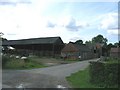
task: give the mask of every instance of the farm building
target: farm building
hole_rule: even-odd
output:
[[[119,58],[120,58],[120,47],[116,48],[111,48],[110,53],[110,57]]]
[[[89,59],[94,57],[94,51],[92,51],[89,47],[85,45],[81,45],[75,44],[71,42],[69,43],[62,49],[61,54],[62,57],[72,59],[79,59],[77,58],[84,59]]]
[[[35,54],[43,56],[51,56],[60,55],[61,51],[61,50],[64,46],[64,44],[61,38],[59,37],[47,37],[43,38],[34,38],[28,39],[14,40],[7,40],[2,42],[2,46],[11,46],[17,50],[18,52],[22,52],[22,54]]]

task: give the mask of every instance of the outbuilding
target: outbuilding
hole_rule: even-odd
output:
[[[110,53],[110,57],[116,58],[120,58],[120,47],[115,47],[117,48],[111,48]]]
[[[89,59],[93,58],[94,53],[93,55],[94,52],[90,49],[89,48],[89,47],[83,44],[84,45],[80,45],[70,42],[67,44],[66,45],[63,49],[62,48],[61,55],[62,57],[70,59],[75,59],[73,60],[79,59],[83,59],[81,60],[85,59]]]
[[[24,54],[35,54],[43,56],[55,56],[60,55],[61,51],[61,50],[64,46],[64,44],[61,38],[59,37],[45,37],[41,38],[33,38],[27,39],[13,40],[7,40],[2,42],[2,46],[11,46],[17,50],[18,51],[23,53]]]

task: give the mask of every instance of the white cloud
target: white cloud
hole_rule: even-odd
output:
[[[83,28],[89,27],[89,24],[85,22],[77,20],[73,17],[71,16],[68,16],[60,18],[60,20],[58,20],[58,25],[66,28],[67,30],[72,31],[78,31]]]
[[[110,13],[109,13],[99,16],[99,18],[101,21],[99,28],[99,29],[104,30],[107,32],[107,36],[109,39],[111,35],[118,35],[119,34],[118,29],[118,13],[116,12],[112,12]]]
[[[29,38],[46,37],[50,37],[59,36],[64,40],[62,41],[67,42],[71,41],[71,38],[76,37],[78,37],[78,38],[75,39],[79,39],[79,37],[79,36],[76,32],[72,32],[69,30],[70,28],[66,28],[66,26],[71,26],[75,28],[71,28],[74,31],[74,29],[79,29],[80,27],[78,26],[85,27],[88,25],[84,22],[81,22],[72,17],[60,17],[60,19],[55,19],[51,17],[47,16],[42,16],[42,11],[43,11],[45,6],[35,6],[35,4],[30,5],[20,4],[19,4],[15,6],[6,6],[2,7],[2,10],[0,7],[0,23],[1,25],[0,30],[5,34],[4,37],[8,39],[20,39]],[[49,28],[45,25],[47,25],[53,28]],[[38,9],[39,8],[40,8],[42,9]],[[38,10],[42,10],[40,11]]]
[[[80,27],[81,28],[83,27],[79,25],[76,25],[76,20],[74,18],[70,18],[66,25],[64,25],[68,30],[73,31],[78,31]]]
[[[11,5],[16,6],[18,4],[30,4],[31,2],[31,0],[0,0],[0,5]]]
[[[46,26],[52,28],[54,28],[56,26],[55,22],[49,20],[48,19],[47,24]]]
[[[109,13],[107,14],[106,14],[102,16],[102,20],[100,26],[101,29],[107,29],[105,30],[109,29],[118,28],[118,13]]]
[[[116,35],[120,34],[120,31],[119,33],[118,29],[113,29],[115,30],[107,30],[107,33],[110,35]]]
[[[0,31],[4,33],[5,34],[4,37],[6,37],[8,39],[18,39],[34,37],[40,37],[48,34],[46,32],[50,31],[49,30],[49,28],[47,31],[46,25],[47,21],[45,16],[44,18],[41,14],[43,10],[47,7],[48,3],[46,2],[41,2],[41,0],[38,0],[39,3],[39,6],[37,3],[36,5],[37,1],[37,0],[36,0],[31,3],[33,4],[26,4],[28,5],[21,3],[17,4],[16,6],[6,5],[5,6],[3,5],[0,6]],[[14,4],[15,0],[9,0],[7,1],[12,2],[13,2]]]
[[[82,38],[78,36],[79,37],[73,37],[69,39],[70,41],[74,42],[78,40],[83,40],[83,38]]]
[[[60,11],[60,15],[56,16],[55,15],[51,16],[47,15],[45,17],[44,13],[47,9],[50,6],[54,4],[54,2],[49,2],[46,0],[40,1],[42,0],[30,0],[32,2],[28,4],[27,1],[30,1],[28,0],[25,2],[27,3],[19,3],[18,4],[17,0],[5,0],[7,1],[11,1],[11,3],[17,3],[14,7],[14,5],[0,5],[0,32],[2,32],[6,35],[3,36],[6,37],[8,39],[19,39],[30,38],[45,37],[49,37],[60,36],[63,40],[64,42],[68,42],[72,40],[75,41],[79,39],[86,40],[90,40],[92,36],[91,34],[91,36],[87,34],[86,35],[81,35],[81,31],[83,30],[84,31],[88,26],[89,28],[89,24],[85,21],[78,20],[77,17],[73,16],[70,15],[72,15],[69,8],[65,7],[65,10],[62,10],[62,14]],[[115,15],[111,14],[110,13],[109,17],[105,16],[104,17],[101,22],[102,24],[101,28],[106,28],[106,29],[110,26],[104,22],[106,22],[111,24],[116,21],[113,19]],[[112,33],[112,31],[108,31],[108,33]],[[22,2],[25,0],[18,0]],[[106,19],[111,18],[108,20]],[[16,2],[13,2],[14,1]]]

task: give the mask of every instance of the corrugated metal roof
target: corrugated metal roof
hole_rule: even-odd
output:
[[[2,45],[21,45],[34,44],[53,44],[57,43],[61,44],[59,43],[63,44],[63,42],[60,37],[45,37],[43,38],[34,38],[26,39],[16,40],[12,40],[4,41],[3,40]],[[58,41],[60,42],[57,42]]]

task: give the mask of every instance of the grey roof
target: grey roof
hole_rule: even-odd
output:
[[[21,45],[34,44],[63,44],[63,42],[61,38],[59,37],[46,37],[42,38],[34,38],[26,39],[16,40],[12,40],[4,41],[3,40],[2,45]]]
[[[78,50],[85,52],[83,51],[87,52],[86,51],[88,52],[92,50],[88,47],[89,46],[83,45],[74,44],[77,49],[80,49]]]

